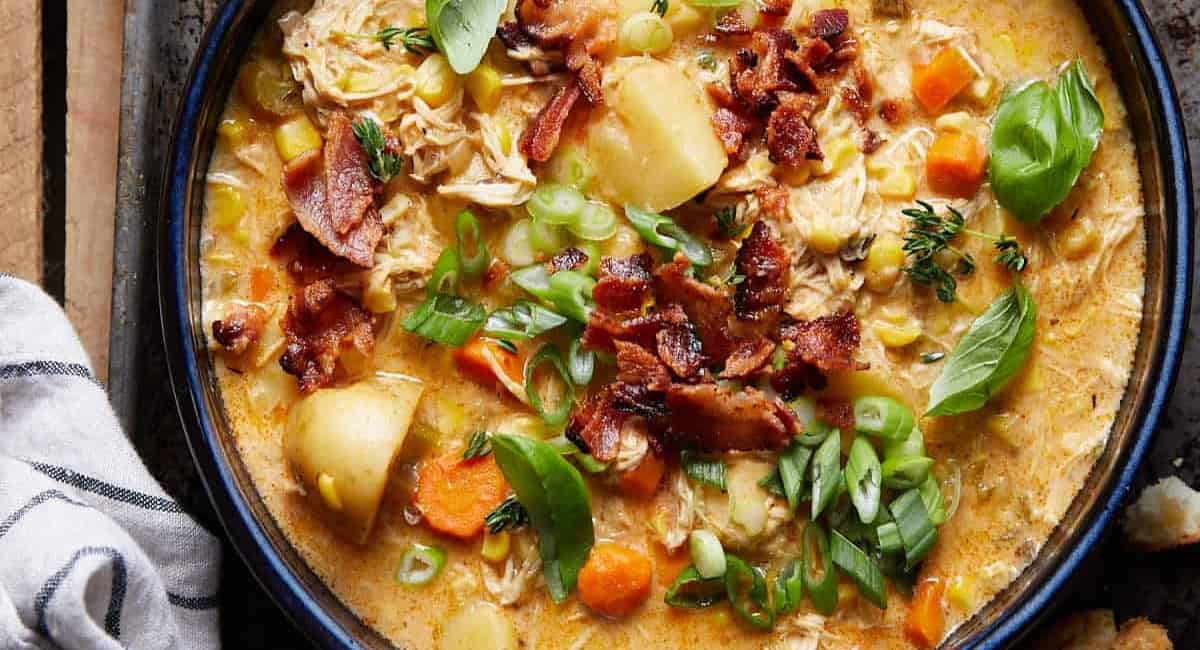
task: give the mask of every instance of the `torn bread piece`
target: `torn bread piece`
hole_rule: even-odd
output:
[[[1048,630],[1029,646],[1035,650],[1112,650],[1117,636],[1117,631],[1113,611],[1097,609],[1076,612],[1061,618]]]
[[[1174,646],[1169,637],[1165,628],[1144,618],[1135,618],[1127,621],[1121,625],[1113,645],[1114,650],[1173,650]]]
[[[1190,487],[1177,477],[1170,476],[1145,489],[1135,503],[1127,509],[1123,526],[1129,539],[1136,545],[1149,551],[1158,551],[1200,542],[1200,493]]]

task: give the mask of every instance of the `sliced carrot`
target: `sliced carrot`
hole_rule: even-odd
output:
[[[944,620],[942,606],[945,584],[939,577],[922,580],[915,590],[904,628],[905,635],[913,644],[923,648],[933,648],[941,641],[944,631]]]
[[[487,385],[493,385],[498,379],[488,357],[489,352],[507,378],[519,385],[523,380],[525,358],[520,352],[514,353],[503,347],[493,339],[482,337],[475,337],[454,352],[454,357],[459,369],[472,378]]]
[[[457,451],[439,458],[428,460],[419,469],[415,502],[429,525],[436,532],[466,540],[474,538],[483,531],[485,517],[505,499],[509,490],[506,482],[492,455],[466,460]]]
[[[266,299],[270,293],[276,286],[276,281],[274,273],[270,268],[263,266],[259,266],[251,270],[250,277],[250,297],[252,301],[260,302]]]
[[[640,463],[630,470],[619,475],[617,479],[617,485],[624,494],[639,498],[648,498],[654,495],[657,491],[665,470],[665,464],[664,460],[652,452],[647,452]]]
[[[652,574],[650,561],[646,556],[623,545],[609,542],[598,544],[592,549],[586,562],[578,574],[578,588],[581,601],[598,614],[614,618],[624,617],[633,612],[650,594]]]
[[[988,154],[984,145],[975,136],[951,131],[941,131],[936,137],[928,152],[926,162],[926,175],[932,189],[943,194],[959,197],[969,198],[977,192],[985,177],[987,170]]]
[[[938,113],[973,81],[976,75],[975,68],[958,47],[946,47],[937,53],[926,66],[914,68],[912,85],[916,99],[930,113]]]

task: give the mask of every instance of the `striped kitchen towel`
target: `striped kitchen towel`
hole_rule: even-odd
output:
[[[59,306],[39,288],[0,273],[0,648],[116,649],[169,648],[219,648],[216,601],[220,558],[219,542],[194,522],[155,482],[124,435],[78,339]]]

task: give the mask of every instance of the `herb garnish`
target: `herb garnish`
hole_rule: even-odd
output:
[[[368,156],[368,170],[371,176],[383,183],[387,183],[400,173],[403,161],[399,154],[390,151],[379,125],[372,118],[364,118],[352,125],[352,131]]]
[[[936,363],[945,358],[946,354],[943,352],[927,352],[920,354],[921,362],[925,364],[931,364]]]
[[[390,51],[397,40],[409,52],[416,55],[424,55],[438,50],[429,29],[421,27],[411,27],[399,28],[391,26],[387,26],[376,33],[373,38],[381,43],[385,49]]]
[[[490,441],[491,435],[485,431],[478,431],[473,434],[468,443],[467,447],[463,453],[463,459],[467,460],[488,455],[491,451]]]
[[[749,225],[744,223],[739,223],[737,219],[736,209],[732,206],[728,206],[720,209],[713,215],[722,234],[726,237],[732,239],[739,237],[748,230]]]
[[[976,262],[972,255],[954,247],[952,243],[961,233],[991,241],[997,252],[995,262],[1015,273],[1020,273],[1027,267],[1028,259],[1017,240],[1004,234],[998,236],[966,228],[964,216],[953,207],[947,206],[949,217],[938,217],[932,205],[918,200],[919,208],[904,209],[903,214],[912,220],[912,228],[906,236],[903,249],[912,262],[902,270],[916,283],[934,287],[939,300],[946,303],[954,302],[958,283],[955,276],[966,277],[974,273]],[[939,262],[938,255],[951,258]]]
[[[515,529],[527,524],[529,520],[529,515],[526,509],[517,499],[515,495],[511,495],[485,517],[485,524],[489,533],[495,535],[506,529]]]
[[[717,60],[711,52],[704,51],[697,56],[697,63],[701,68],[711,72],[716,71],[718,64]]]
[[[653,0],[651,7],[651,11],[657,14],[661,17],[664,17],[669,8],[669,0]]]

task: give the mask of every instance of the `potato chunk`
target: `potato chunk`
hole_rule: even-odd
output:
[[[727,157],[711,125],[712,109],[698,87],[679,70],[657,60],[641,57],[620,59],[606,72],[605,103],[607,107],[588,128],[588,147],[598,173],[597,190],[607,199],[617,204],[632,203],[657,211],[673,208],[687,201],[716,182],[727,164]]]
[[[304,486],[310,500],[319,508],[338,531],[359,543],[365,542],[373,525],[393,462],[403,444],[423,389],[421,385],[409,382],[364,381],[345,388],[323,389],[293,405],[283,437],[283,448],[286,459]]]

